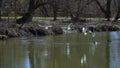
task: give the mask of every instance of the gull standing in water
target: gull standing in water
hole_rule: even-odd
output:
[[[84,35],[87,35],[87,27],[83,27],[82,29],[82,33],[84,33]]]
[[[71,28],[73,24],[74,23],[71,23],[67,25],[64,30],[65,34],[67,33],[71,33],[72,28]]]

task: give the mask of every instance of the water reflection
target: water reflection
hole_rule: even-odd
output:
[[[87,61],[86,55],[85,53],[81,59],[81,65],[87,64],[85,63],[87,62],[86,59]]]
[[[93,41],[91,44],[89,51],[90,49],[89,53],[90,51],[92,55],[95,55],[96,50],[99,43],[97,41]]]
[[[3,41],[7,43],[4,43],[0,42],[0,68],[22,68],[20,67],[26,68],[30,68],[29,65],[29,59],[27,54],[25,50],[26,48],[26,46],[22,47],[24,46],[20,46],[19,42],[16,41],[18,40],[14,40],[15,43],[12,42],[7,40],[8,41]],[[12,38],[11,40],[13,40]],[[16,46],[17,45],[19,46]]]
[[[30,63],[29,56],[26,56],[25,62],[26,66],[24,67],[29,68],[30,68]]]
[[[116,33],[95,33],[95,35],[94,37],[89,34],[89,33],[86,35],[75,33],[69,33],[71,34],[55,36],[50,36],[35,38],[27,38],[17,39],[19,38],[12,39],[5,41],[0,41],[0,68],[119,68],[120,60],[120,51],[119,46],[120,44],[118,38],[120,36],[119,33],[115,34]],[[111,42],[107,42],[106,40],[110,38]],[[114,37],[114,35],[117,35],[117,37]],[[115,39],[117,40],[112,40]],[[13,42],[15,43],[12,43]]]
[[[116,32],[111,32],[110,35],[111,40],[110,45],[110,68],[119,68],[120,66],[120,42],[119,41],[120,37],[120,33]]]
[[[71,55],[70,54],[70,43],[67,43],[66,47],[67,49],[66,48],[67,56]]]
[[[95,37],[96,33],[95,32],[91,32],[92,37]]]

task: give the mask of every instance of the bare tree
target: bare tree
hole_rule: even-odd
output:
[[[119,19],[120,15],[120,0],[114,0],[115,4],[115,5],[117,8],[116,16],[115,17],[114,21],[117,21]]]
[[[54,19],[53,18],[54,22],[57,18],[58,6],[59,6],[58,1],[59,0],[52,0],[50,4],[51,8],[52,6],[53,11],[53,15]]]
[[[106,3],[104,7],[100,2],[101,1],[95,0],[94,0],[97,5],[99,6],[100,10],[104,13],[105,17],[105,19],[106,17],[108,21],[110,21],[111,15],[111,4],[112,0],[106,0]]]
[[[32,20],[32,15],[35,10],[41,6],[48,4],[48,2],[44,2],[40,0],[29,0],[29,6],[27,11],[23,16],[22,18],[17,20],[17,23],[24,23]]]
[[[66,0],[66,6],[65,4],[66,9],[66,12],[69,14],[66,14],[70,16],[72,21],[78,21],[81,15],[85,8],[87,4],[87,0],[74,0],[76,1],[70,0]]]

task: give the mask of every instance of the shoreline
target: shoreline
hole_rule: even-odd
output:
[[[31,22],[23,24],[17,24],[13,22],[6,22],[2,21],[4,22],[0,22],[0,39],[3,39],[17,37],[21,37],[25,36],[23,37],[32,36],[42,36],[51,35],[55,35],[64,34],[64,30],[75,30],[81,33],[82,33],[83,28],[87,29],[86,30],[87,33],[89,31],[94,32],[92,31],[97,32],[112,31],[120,31],[120,23],[106,22],[108,21],[98,22],[75,22],[77,23],[68,22],[66,23],[62,21],[41,21]],[[65,27],[63,30],[63,26]]]

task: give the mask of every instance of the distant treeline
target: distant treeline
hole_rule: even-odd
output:
[[[17,23],[22,22],[31,21],[32,17],[32,16],[49,17],[54,17],[54,20],[56,20],[56,17],[69,17],[74,21],[78,20],[82,17],[101,17],[106,18],[109,22],[110,20],[110,18],[114,18],[114,21],[117,21],[120,16],[120,0],[0,0],[0,17],[3,16],[22,16],[22,18],[16,21],[19,22]]]

